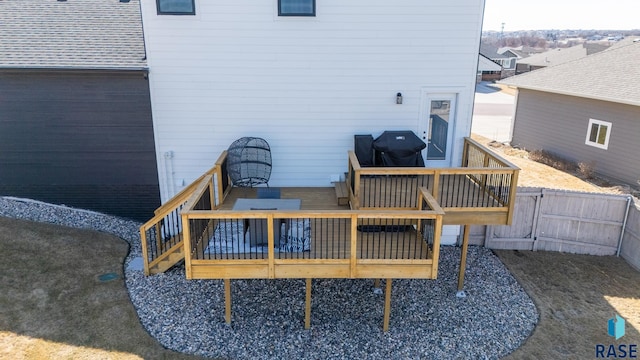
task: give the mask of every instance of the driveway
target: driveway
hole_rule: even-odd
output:
[[[482,82],[476,86],[473,117],[472,120],[472,133],[500,142],[509,142],[511,139],[512,119],[514,114],[515,101],[515,97],[500,91],[500,88],[488,82]]]

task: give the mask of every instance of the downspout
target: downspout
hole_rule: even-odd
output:
[[[175,194],[175,182],[174,178],[173,159],[174,156],[173,151],[168,151],[164,153],[165,165],[165,175],[166,183],[167,199],[172,198]]]
[[[630,196],[628,197],[627,198],[627,206],[624,219],[623,222],[620,237],[618,243],[617,251],[616,256],[619,257],[620,255],[622,243],[625,231],[629,213],[630,207],[632,201],[632,197]]]

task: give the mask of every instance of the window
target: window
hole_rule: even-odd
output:
[[[609,141],[612,125],[610,122],[603,121],[594,119],[590,119],[589,122],[585,144],[607,150]]]
[[[315,16],[315,0],[278,0],[278,16]]]
[[[451,100],[431,100],[428,136],[427,160],[446,160],[448,137],[449,120],[451,113]]]
[[[160,15],[195,15],[195,0],[157,0],[157,13]]]

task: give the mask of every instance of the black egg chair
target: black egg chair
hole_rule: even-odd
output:
[[[227,153],[227,171],[234,185],[240,187],[253,187],[265,183],[268,187],[268,182],[270,178],[272,166],[272,159],[269,145],[264,139],[255,137],[243,137],[233,142],[229,147]]]

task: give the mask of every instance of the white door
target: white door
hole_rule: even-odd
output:
[[[423,94],[421,116],[419,134],[427,146],[423,154],[425,161],[426,167],[448,167],[452,166],[452,150],[455,127],[457,93],[429,93],[427,92]]]

